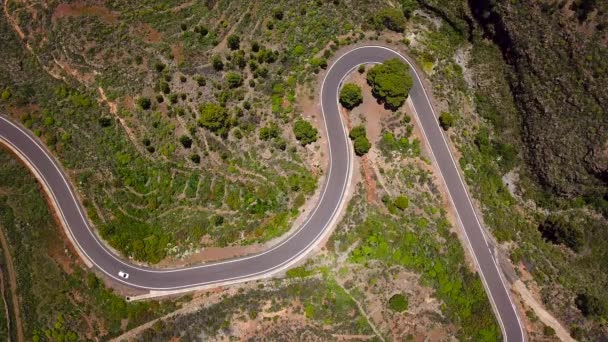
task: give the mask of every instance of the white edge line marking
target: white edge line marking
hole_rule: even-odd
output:
[[[327,128],[327,123],[322,104],[322,95],[327,77],[337,62],[352,52],[360,49],[371,48],[377,48],[384,49],[396,54],[408,64],[416,76],[435,119],[436,125],[436,114],[423,83],[417,71],[409,60],[397,51],[383,46],[375,45],[366,45],[348,51],[336,59],[325,75],[322,83],[320,99],[327,136],[330,158],[329,170],[323,191],[315,209],[309,215],[304,223],[292,234],[286,239],[269,250],[255,255],[214,263],[178,269],[162,270],[147,269],[128,264],[115,256],[101,243],[96,235],[92,230],[82,212],[81,206],[74,196],[72,188],[66,180],[62,172],[48,154],[29,134],[7,119],[2,119],[23,133],[36,145],[51,162],[61,176],[63,181],[66,185],[84,223],[95,240],[105,252],[118,262],[130,268],[146,272],[159,273],[177,272],[226,264],[261,256],[274,250],[289,241],[302,230],[314,215],[323,199],[327,190],[332,169],[331,156],[331,142]],[[97,268],[112,278],[121,282],[135,287],[154,290],[182,289],[238,279],[243,281],[251,280],[261,273],[268,275],[276,273],[289,266],[311,250],[311,246],[320,240],[319,237],[325,234],[329,223],[335,220],[337,210],[345,205],[343,199],[346,188],[352,177],[352,148],[346,139],[349,151],[348,160],[349,175],[343,185],[340,204],[333,211],[330,219],[316,237],[301,251],[286,261],[265,271],[253,273],[248,275],[221,280],[171,288],[152,288],[139,286],[119,279],[97,265],[87,254],[75,238],[76,243],[81,250]],[[473,213],[487,245],[487,239],[475,211],[467,189],[463,181],[443,132],[440,133],[447,148],[453,164],[457,172],[459,180],[465,191],[469,204],[473,209]],[[526,340],[522,328],[522,324],[510,294],[505,285],[505,281],[495,261],[492,261],[500,278],[504,289],[510,301],[519,324],[522,340]],[[483,276],[480,276],[498,315],[505,339],[506,335],[500,314],[496,307],[490,290]],[[466,229],[463,229],[470,249],[475,259],[479,273],[483,275],[478,260],[467,234]],[[18,151],[38,170],[25,154],[14,145],[10,144]],[[338,86],[340,87],[345,78],[354,68],[343,77]],[[341,125],[346,138],[343,120],[340,116]],[[66,220],[61,207],[57,205],[64,220]],[[454,203],[451,193],[447,191],[453,204]],[[436,161],[432,148],[428,148],[433,156]],[[445,184],[445,180],[440,168],[440,174]],[[429,143],[423,128],[422,128],[423,135]],[[457,210],[456,211],[459,221],[463,225]],[[55,194],[51,190],[51,194],[56,201]],[[74,237],[69,225],[70,234]],[[335,102],[339,105],[337,98]],[[415,112],[417,113],[412,103]],[[42,177],[47,184],[46,180]]]
[[[472,209],[474,216],[483,236],[486,245],[488,245],[484,230],[478,218],[472,202],[470,198],[468,190],[463,181],[458,168],[443,132],[437,121],[436,113],[427,94],[426,89],[416,69],[408,59],[397,51],[381,46],[375,47],[386,49],[395,53],[401,57],[408,64],[418,80],[420,84],[428,104],[434,117],[434,121],[439,129],[445,145],[449,153],[450,158],[458,176],[458,178],[465,191],[469,205]],[[500,312],[497,308],[484,276],[469,238],[463,223],[457,210],[455,210],[456,214],[465,234],[470,249],[477,265],[477,268],[489,298],[490,298],[495,312],[497,313],[502,330],[503,336],[506,341],[506,332]],[[493,263],[501,279],[501,283],[510,301],[511,305],[519,324],[522,341],[525,341],[525,335],[522,328],[522,323],[518,313],[514,306],[513,301],[508,289],[506,288],[505,281],[497,264],[493,258]],[[439,173],[447,188],[447,183],[440,168],[436,159],[425,131],[419,118],[421,130],[428,145],[436,165],[440,172]],[[454,207],[455,203],[449,190],[447,192]],[[419,116],[412,101],[412,107],[417,116]]]

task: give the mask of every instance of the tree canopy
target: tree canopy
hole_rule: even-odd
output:
[[[340,97],[339,95],[340,102],[344,107],[350,110],[362,103],[363,100],[361,88],[357,85],[353,83],[346,83],[340,91]]]
[[[372,91],[375,97],[383,101],[388,108],[395,110],[399,108],[404,103],[413,84],[413,80],[409,74],[409,69],[407,65],[397,58],[393,58],[373,67],[368,71],[367,78],[368,83],[372,86]]]
[[[366,136],[359,136],[361,137],[357,137],[354,141],[354,148],[355,152],[358,156],[362,156],[366,154],[371,148],[371,144]]]
[[[293,131],[296,138],[301,144],[303,146],[312,143],[316,141],[318,137],[318,131],[307,121],[299,119],[301,120],[296,121],[293,128]]]
[[[544,239],[555,244],[563,244],[577,252],[581,250],[584,245],[584,235],[582,229],[575,224],[569,221],[566,217],[559,215],[550,215],[544,222],[540,224],[538,228]]]
[[[404,32],[405,29],[406,19],[403,12],[396,8],[389,7],[381,10],[375,15],[371,19],[375,29],[380,30],[384,27],[390,30],[397,32]]]
[[[397,312],[401,312],[405,311],[408,307],[408,299],[402,294],[395,294],[390,298],[388,303],[390,309]]]
[[[226,133],[228,126],[228,114],[226,109],[217,104],[211,103],[206,103],[200,106],[200,111],[201,115],[198,120],[198,124],[203,127],[207,129],[220,135],[224,135]]]

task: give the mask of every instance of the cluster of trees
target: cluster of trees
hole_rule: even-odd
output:
[[[397,8],[389,7],[383,9],[379,11],[373,16],[370,19],[372,25],[376,30],[380,30],[384,28],[397,32],[404,32],[406,23],[406,19],[403,11]]]
[[[357,106],[363,102],[362,92],[360,87],[353,83],[346,83],[340,91],[339,99],[341,104],[346,108],[350,110]]]
[[[577,295],[575,302],[576,305],[583,315],[587,317],[600,317],[608,315],[608,304],[602,302],[598,297],[585,293]]]
[[[274,140],[274,146],[281,150],[285,150],[287,146],[285,139],[281,135],[281,130],[279,126],[274,122],[272,122],[267,125],[261,128],[259,132],[259,138],[264,141]]]
[[[365,127],[360,125],[352,128],[349,134],[349,136],[353,141],[355,153],[359,156],[362,156],[369,152],[371,145],[366,135]]]
[[[540,224],[538,228],[545,240],[555,244],[562,244],[577,252],[581,250],[584,246],[584,235],[582,229],[577,225],[561,215],[550,215],[544,222]]]
[[[305,146],[316,141],[318,138],[318,132],[316,128],[315,128],[307,121],[300,119],[294,123],[293,130],[295,136],[302,146]]]
[[[393,110],[398,109],[405,101],[409,92],[413,85],[413,81],[409,73],[409,67],[399,59],[393,58],[371,68],[367,74],[367,80],[371,87],[375,97],[384,102],[385,106]]]

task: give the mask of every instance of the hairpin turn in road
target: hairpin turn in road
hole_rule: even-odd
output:
[[[466,237],[468,245],[502,330],[504,339],[508,341],[524,341],[525,337],[522,324],[511,298],[505,281],[490,249],[472,203],[442,131],[438,124],[432,105],[417,71],[407,59],[396,51],[380,46],[364,46],[349,50],[336,60],[327,71],[321,86],[321,103],[329,150],[329,167],[318,202],[301,226],[277,245],[260,254],[214,263],[176,269],[154,269],[133,265],[112,253],[97,236],[86,217],[84,211],[62,169],[42,144],[27,131],[7,118],[0,116],[0,142],[5,144],[25,162],[43,185],[71,239],[82,256],[99,270],[117,281],[136,288],[154,291],[179,291],[256,279],[269,276],[285,269],[301,259],[318,244],[336,222],[339,213],[345,205],[347,188],[352,178],[352,152],[345,128],[341,119],[337,100],[340,86],[344,78],[361,64],[380,63],[391,58],[400,58],[409,65],[414,84],[409,95],[436,164],[447,187],[448,193]],[[119,276],[119,272],[128,273],[127,277]]]

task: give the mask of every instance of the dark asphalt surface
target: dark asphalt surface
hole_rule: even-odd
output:
[[[43,178],[62,216],[79,248],[99,270],[118,281],[137,288],[151,290],[174,290],[234,281],[247,280],[280,271],[302,257],[313,248],[330,226],[344,200],[347,185],[350,179],[352,154],[349,140],[339,114],[337,99],[340,83],[347,74],[359,65],[365,63],[379,63],[390,58],[404,58],[392,50],[376,46],[366,46],[346,52],[329,69],[322,84],[321,99],[330,150],[330,163],[320,200],[303,225],[281,243],[265,252],[253,256],[181,269],[152,269],[131,265],[108,250],[92,230],[81,206],[60,167],[38,140],[24,129],[0,115],[0,138],[24,156]],[[410,68],[414,83],[410,96],[433,154],[447,185],[453,203],[464,228],[488,294],[492,302],[507,341],[520,341],[524,339],[521,325],[497,266],[485,240],[483,231],[460,176],[421,82],[414,69]],[[127,281],[118,277],[119,270],[131,275]]]

